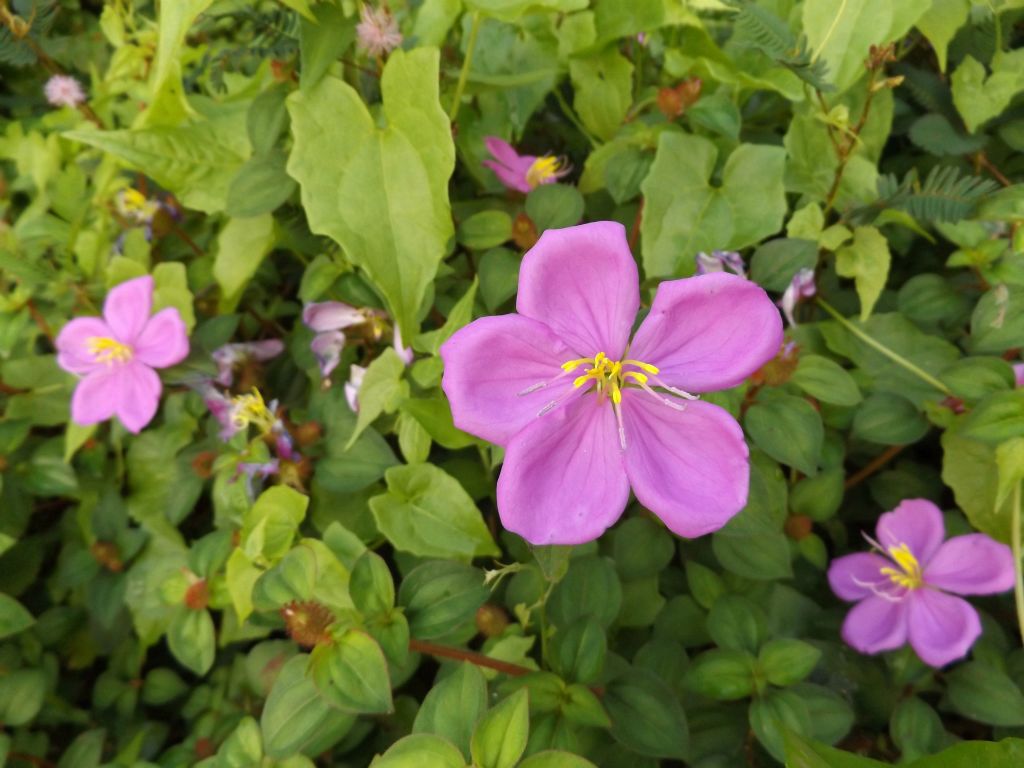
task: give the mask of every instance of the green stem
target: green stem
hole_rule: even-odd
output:
[[[859,339],[871,347],[942,393],[947,396],[952,397],[954,393],[945,384],[913,363],[871,337],[821,298],[816,299],[817,304]]]
[[[467,44],[467,48],[457,84],[452,104],[449,113],[450,122],[455,123],[461,104],[462,97],[467,81],[481,22],[481,15],[479,11],[473,11],[471,27]]]
[[[1018,623],[1022,638],[1024,642],[1024,571],[1022,571],[1021,510],[1021,485],[1018,481],[1014,488],[1013,497],[1012,520],[1012,544],[1014,559],[1015,585],[1015,600]]]
[[[586,138],[595,150],[601,146],[599,141],[588,132],[586,128],[556,87],[552,91],[560,107],[565,115]]]

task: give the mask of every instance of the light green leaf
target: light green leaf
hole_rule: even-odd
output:
[[[429,464],[392,467],[385,473],[388,489],[387,493],[373,497],[369,503],[379,529],[397,549],[423,557],[435,557],[467,560],[480,556],[496,556],[500,554],[473,500],[458,481],[436,466]]]
[[[513,768],[526,748],[529,728],[528,695],[527,688],[521,688],[501,702],[483,717],[477,725],[472,735],[471,750],[474,764],[483,768]]]
[[[429,734],[413,734],[398,740],[378,759],[373,762],[374,768],[465,768],[465,760],[457,748],[445,739]]]
[[[436,49],[420,48],[411,52],[395,51],[388,60],[381,79],[384,128],[378,127],[359,94],[342,80],[328,76],[309,89],[296,91],[287,99],[295,142],[287,170],[300,184],[303,203],[312,231],[332,237],[344,248],[346,257],[367,272],[374,284],[379,287],[400,327],[409,338],[416,334],[420,306],[453,233],[447,186],[454,164],[454,150],[449,122],[438,101],[439,55]]]
[[[35,620],[31,613],[22,606],[18,601],[0,591],[0,639],[20,633],[32,625]]]
[[[198,675],[205,675],[212,667],[216,653],[216,641],[214,623],[208,610],[193,610],[182,606],[169,627],[167,638],[168,647],[177,661]]]
[[[967,128],[972,133],[985,122],[1001,114],[1009,105],[1014,96],[1024,88],[1024,48],[1010,53],[999,52],[994,56],[991,75],[986,75],[985,66],[969,55],[964,58],[951,77],[953,101]]]
[[[589,0],[464,0],[468,9],[478,11],[487,16],[506,22],[513,22],[517,20],[525,13],[532,10],[545,11],[569,12],[586,8]]]
[[[298,13],[307,19],[312,20],[316,19],[310,7],[310,0],[280,0],[280,2]]]
[[[844,369],[831,359],[823,356],[810,354],[801,356],[796,370],[790,380],[803,390],[820,401],[841,406],[854,406],[862,400],[862,395],[853,377]]]
[[[437,355],[442,344],[450,338],[455,332],[469,323],[473,318],[473,311],[478,285],[478,281],[475,277],[473,282],[449,313],[444,325],[439,329],[422,334],[416,339],[413,345],[416,350]]]
[[[333,706],[350,714],[378,714],[393,711],[390,680],[386,661],[380,646],[365,632],[352,628],[332,644],[317,646],[311,654],[309,668],[318,689]]]
[[[700,251],[744,248],[781,229],[786,209],[783,175],[785,154],[781,147],[742,144],[730,155],[723,170],[721,187],[712,187],[709,181],[715,166],[718,150],[711,141],[697,136],[666,132],[661,135],[655,160],[642,188],[645,198],[645,214],[641,224],[644,268],[647,277],[674,277],[693,273],[693,256]]]
[[[406,366],[392,347],[388,348],[368,366],[359,390],[358,401],[359,408],[355,427],[345,447],[346,451],[350,449],[363,432],[381,413],[392,412],[398,408],[408,395],[408,384],[401,379]]]
[[[154,285],[153,312],[169,307],[176,309],[181,317],[187,333],[191,333],[195,326],[196,320],[193,305],[194,298],[188,286],[188,278],[185,264],[181,262],[163,262],[156,265],[152,273]]]
[[[474,726],[486,712],[488,707],[487,682],[480,668],[464,661],[428,692],[417,714],[412,727],[413,733],[432,733],[447,739],[454,744],[468,757]]]
[[[254,562],[274,563],[280,560],[290,549],[299,525],[304,520],[309,498],[287,486],[277,485],[264,491],[244,517],[240,538],[243,551]]]
[[[1013,490],[1024,478],[1024,437],[1017,437],[1000,444],[996,449],[996,462],[999,480],[995,503],[998,508],[1006,501]]]
[[[275,239],[273,215],[267,213],[253,218],[231,218],[219,233],[213,271],[214,276],[221,289],[220,312],[231,313],[237,305],[246,286],[255,273],[263,259],[270,252]]]
[[[213,0],[180,0],[170,3],[160,3],[159,21],[156,26],[158,36],[157,49],[150,77],[150,105],[145,117],[146,125],[172,124],[194,113],[185,98],[181,77],[180,61],[181,51],[188,31],[198,15],[209,7]]]
[[[291,658],[281,667],[263,707],[260,723],[265,750],[271,758],[284,758],[293,754],[307,744],[324,722],[330,719],[354,721],[351,717],[343,714],[330,706],[311,678],[307,677],[308,656],[300,654]]]
[[[889,272],[891,257],[886,239],[877,228],[869,226],[855,228],[853,243],[839,249],[836,255],[836,271],[841,276],[854,279],[857,293],[861,303],[860,319],[864,321],[868,319],[885,285]]]
[[[570,75],[575,93],[574,106],[585,126],[599,138],[607,141],[616,134],[632,102],[632,82],[633,64],[614,48],[608,48],[600,54],[586,58],[574,58],[570,60]]]

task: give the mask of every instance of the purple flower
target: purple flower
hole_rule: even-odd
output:
[[[82,87],[77,79],[68,75],[52,75],[44,86],[44,94],[49,104],[56,106],[76,107],[85,101],[86,97]]]
[[[354,364],[350,367],[350,377],[348,382],[344,386],[344,392],[348,405],[353,412],[358,412],[358,394],[361,387],[367,368]]]
[[[280,354],[284,349],[283,341],[276,339],[261,340],[263,341],[225,344],[214,351],[211,356],[218,367],[218,374],[214,381],[223,386],[228,387],[233,383],[233,376],[234,368],[250,359],[258,362],[262,362],[272,359]]]
[[[600,222],[547,231],[522,260],[516,313],[478,319],[454,334],[440,349],[446,367],[442,382],[458,428],[505,447],[505,459],[497,487],[498,509],[504,526],[535,544],[576,544],[595,539],[621,516],[632,488],[640,502],[681,536],[695,537],[718,529],[747,503],[748,452],[740,426],[725,410],[690,395],[736,386],[775,355],[782,342],[782,322],[777,310],[759,285],[725,273],[666,282],[659,285],[651,310],[630,343],[630,334],[639,306],[638,270],[620,223]]]
[[[494,160],[484,160],[482,164],[494,172],[505,187],[526,194],[540,184],[553,183],[569,173],[570,168],[562,159],[549,155],[541,156],[519,155],[511,145],[496,136],[487,136],[485,140],[485,145]]]
[[[189,343],[184,323],[176,309],[166,308],[151,316],[154,285],[149,275],[121,283],[110,291],[105,302],[102,317],[82,317],[71,320],[56,338],[57,362],[64,370],[82,376],[71,399],[71,417],[75,423],[86,425],[100,422],[116,415],[129,431],[137,433],[151,421],[157,410],[162,389],[161,381],[153,369],[172,366],[182,361],[189,354]]]
[[[360,15],[360,21],[356,27],[358,47],[371,56],[377,57],[384,56],[402,44],[403,39],[395,19],[386,8],[373,9],[366,3],[362,8]]]
[[[1024,386],[1024,363],[1017,363],[1012,366],[1013,368],[1015,379],[1015,383],[1017,387]]]
[[[746,277],[745,266],[742,257],[738,252],[730,251],[714,250],[711,255],[700,251],[695,257],[696,275],[709,274],[729,270],[741,277]]]
[[[236,482],[241,476],[245,475],[245,480],[246,488],[250,497],[254,496],[253,487],[253,482],[255,478],[265,479],[277,474],[280,472],[280,461],[277,459],[270,459],[263,462],[239,462],[236,467],[235,473],[231,482]]]
[[[809,268],[804,268],[795,273],[778,304],[782,309],[788,322],[792,326],[797,325],[793,313],[797,304],[803,299],[813,297],[816,293],[814,270]]]
[[[840,599],[857,602],[846,617],[842,631],[845,642],[863,653],[872,654],[910,644],[924,662],[938,668],[966,655],[981,632],[980,618],[967,601],[947,593],[966,595],[991,594],[1011,589],[1015,580],[1011,549],[981,533],[959,536],[943,542],[945,534],[941,511],[932,503],[921,498],[902,501],[896,509],[880,516],[876,530],[875,552],[851,554],[832,561],[827,577],[833,590]]]

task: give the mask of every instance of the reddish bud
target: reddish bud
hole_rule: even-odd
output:
[[[281,608],[280,613],[284,620],[287,633],[295,642],[304,647],[309,648],[322,644],[330,643],[332,639],[329,630],[335,619],[333,613],[324,605],[315,601],[292,601]]]
[[[213,463],[216,458],[217,454],[211,451],[203,451],[198,454],[192,459],[191,466],[196,475],[201,479],[205,480],[211,477],[213,469]]]
[[[211,757],[216,753],[216,748],[214,742],[210,739],[206,737],[201,737],[196,740],[194,749],[196,756],[200,759]]]
[[[811,534],[813,526],[812,519],[804,515],[792,515],[786,519],[784,530],[787,536],[796,541],[804,539]]]
[[[308,421],[291,429],[290,431],[299,447],[304,447],[319,441],[322,436],[322,428],[320,424],[314,421]]]
[[[520,212],[516,217],[513,223],[512,238],[515,244],[520,248],[524,250],[531,248],[537,241],[540,238],[534,223],[525,212]]]
[[[190,610],[203,610],[207,607],[209,600],[209,589],[205,579],[200,579],[190,585],[186,591],[184,599],[184,603]]]
[[[124,570],[124,564],[119,555],[119,550],[113,542],[97,541],[90,548],[90,552],[94,558],[98,563],[109,571],[118,573]]]

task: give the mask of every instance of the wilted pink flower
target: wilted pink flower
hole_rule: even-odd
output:
[[[44,93],[47,100],[51,105],[56,106],[76,107],[85,101],[85,94],[81,85],[76,78],[66,75],[52,75],[44,86]]]
[[[797,325],[793,314],[796,306],[802,299],[813,297],[816,293],[816,288],[814,270],[809,268],[804,268],[795,273],[778,304],[782,309],[788,322],[792,326]]]
[[[153,369],[176,365],[188,356],[189,344],[185,326],[178,311],[168,307],[151,316],[154,285],[151,276],[143,276],[120,284],[110,291],[105,302],[102,317],[82,317],[71,320],[56,338],[57,363],[65,370],[82,376],[71,399],[71,415],[74,422],[84,425],[100,422],[116,415],[129,431],[137,433],[151,421],[157,409],[162,389],[161,381]]]
[[[361,11],[360,20],[356,27],[358,47],[371,56],[377,57],[385,55],[402,44],[403,38],[399,31],[397,23],[389,11],[385,8],[374,9],[368,4],[364,4]]]
[[[850,554],[832,561],[827,577],[833,590],[840,599],[857,602],[847,616],[841,632],[846,643],[867,655],[894,649],[908,642],[924,662],[938,668],[966,655],[981,632],[980,619],[971,604],[948,593],[963,595],[993,594],[1014,587],[1014,564],[1010,548],[982,534],[961,535],[943,543],[945,532],[941,511],[932,503],[922,498],[902,501],[896,509],[880,516],[876,531],[875,552]]]
[[[342,329],[369,322],[378,323],[383,314],[379,310],[359,309],[342,302],[329,301],[318,303],[309,303],[303,310],[303,322],[317,334],[311,343],[311,349],[318,361],[322,376],[325,380],[338,365],[347,339]]]
[[[701,251],[695,256],[696,276],[729,270],[741,277],[746,277],[745,268],[742,256],[737,252],[732,251],[715,250],[709,255]]]
[[[354,364],[350,367],[350,376],[348,381],[344,386],[344,392],[348,405],[353,412],[358,412],[358,396],[367,368]]]
[[[1012,366],[1013,368],[1015,379],[1015,383],[1017,387],[1024,386],[1024,363],[1017,363]]]
[[[569,173],[569,168],[563,160],[549,155],[541,156],[519,155],[511,145],[496,136],[487,136],[484,143],[495,160],[484,160],[482,164],[493,171],[505,187],[527,194],[538,185],[552,183]]]
[[[283,341],[276,339],[268,339],[254,342],[234,343],[223,345],[214,351],[211,356],[218,367],[218,374],[215,380],[220,385],[228,387],[232,384],[234,368],[248,360],[262,362],[272,359],[280,354],[284,349]]]
[[[691,394],[736,386],[775,355],[782,342],[782,322],[777,310],[760,286],[736,276],[723,273],[661,283],[648,315],[630,342],[630,334],[639,306],[638,270],[620,223],[599,222],[546,232],[522,260],[516,314],[480,318],[455,333],[440,349],[446,367],[442,382],[458,428],[505,447],[505,458],[497,488],[498,509],[504,526],[535,544],[578,544],[596,538],[622,515],[632,486],[638,500],[681,536],[695,537],[718,529],[746,504],[748,488],[748,451],[740,426],[726,411]]]

